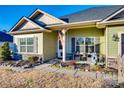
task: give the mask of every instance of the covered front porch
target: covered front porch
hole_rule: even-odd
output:
[[[57,54],[58,58],[61,58],[63,62],[69,61],[70,60],[74,60],[79,62],[90,63],[95,64],[97,60],[98,61],[102,60],[105,61],[105,37],[104,33],[105,34],[104,30],[93,27],[88,27],[90,28],[84,28],[68,29],[64,29],[59,32],[58,33],[58,52]]]

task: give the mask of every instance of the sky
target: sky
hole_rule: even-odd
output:
[[[82,10],[93,7],[97,7],[94,5],[15,5],[17,6],[13,5],[0,5],[0,30],[5,30],[10,31],[10,30],[18,21],[21,17],[25,16],[27,17],[31,15],[31,13],[32,13],[38,8],[54,16],[58,17],[68,14],[76,12]]]

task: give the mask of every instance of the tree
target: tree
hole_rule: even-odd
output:
[[[8,42],[4,42],[1,48],[1,56],[2,60],[6,61],[11,59],[11,52],[9,47],[9,43]]]

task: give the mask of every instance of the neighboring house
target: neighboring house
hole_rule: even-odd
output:
[[[28,18],[26,17],[21,18],[17,24],[12,28],[10,33],[14,36],[14,43],[16,43],[18,49],[18,53],[22,55],[23,57],[24,58],[30,55],[37,55],[42,57],[44,61],[47,60],[57,57],[62,58],[63,61],[66,61],[69,54],[74,54],[75,52],[82,53],[87,53],[90,58],[91,53],[95,53],[102,54],[106,56],[106,63],[109,57],[115,58],[119,55],[123,55],[124,53],[124,6],[105,6],[103,7],[97,7],[91,8],[78,12],[72,14],[66,15],[60,18],[55,17],[38,9],[30,16]]]

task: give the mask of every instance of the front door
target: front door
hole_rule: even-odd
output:
[[[62,58],[62,45],[60,40],[58,40],[58,58]]]
[[[124,34],[122,34],[121,37],[121,52],[123,56],[124,54]]]

